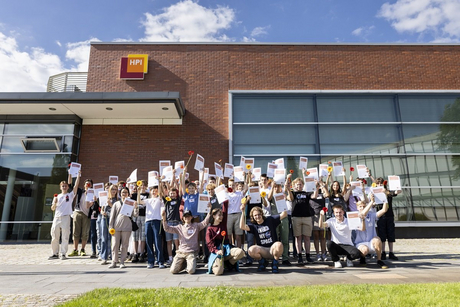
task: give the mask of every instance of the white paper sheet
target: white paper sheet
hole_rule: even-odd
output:
[[[109,182],[112,184],[117,184],[119,180],[118,181],[118,176],[109,176]]]
[[[224,201],[229,200],[229,197],[227,192],[227,188],[223,184],[217,187],[216,187],[215,191],[217,198],[219,202],[219,203],[223,203]]]
[[[200,171],[204,169],[205,159],[201,155],[197,154],[196,155],[196,159],[194,169],[198,171]]]
[[[284,184],[286,179],[286,170],[284,169],[276,169],[274,172],[274,176],[273,180],[278,184]]]
[[[308,158],[304,157],[300,157],[299,164],[299,168],[300,170],[307,169],[308,165]]]
[[[70,167],[69,170],[69,174],[71,174],[72,178],[73,178],[77,177],[78,173],[81,169],[81,164],[74,162],[72,162]]]
[[[198,213],[208,213],[209,210],[208,205],[210,201],[210,196],[206,194],[200,194],[199,197],[198,205],[197,210]]]
[[[223,179],[224,179],[224,176],[222,166],[218,163],[215,162],[214,164],[215,168],[215,175],[220,178]]]
[[[282,213],[283,211],[287,211],[286,197],[285,197],[284,193],[274,194],[275,203],[277,208],[278,213]]]
[[[159,181],[157,177],[159,177],[159,173],[156,171],[151,171],[149,172],[148,173],[148,187],[150,188],[154,186],[159,186]]]
[[[128,185],[130,183],[136,183],[137,181],[137,169],[135,169],[130,175],[127,180]]]
[[[132,216],[132,213],[134,209],[134,205],[135,201],[131,199],[127,198],[123,203],[122,208],[121,206],[120,214],[123,215],[130,217]]]
[[[233,164],[225,163],[224,172],[224,177],[231,178],[234,176],[234,166]]]
[[[274,172],[278,167],[278,165],[273,163],[268,163],[267,168],[267,177],[269,178],[273,178],[274,176]]]
[[[362,230],[362,221],[360,217],[359,216],[359,212],[357,211],[349,211],[351,212],[347,212],[347,219],[348,225],[350,230]]]
[[[400,177],[398,176],[388,176],[388,187],[389,191],[397,191],[401,190],[401,184]]]
[[[342,176],[346,173],[343,172],[343,165],[342,161],[336,161],[334,162],[333,163],[333,172],[334,176]]]
[[[250,187],[249,186],[248,191],[250,198],[250,204],[256,204],[261,202],[260,189],[258,186],[253,186],[255,187]]]
[[[369,176],[369,174],[368,174],[366,165],[357,165],[356,168],[358,174],[358,178],[368,178]]]
[[[99,199],[99,203],[100,207],[107,206],[108,198],[108,191],[100,191],[98,194]]]

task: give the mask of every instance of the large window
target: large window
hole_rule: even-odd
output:
[[[396,219],[400,221],[459,221],[460,201],[460,95],[436,93],[404,94],[371,93],[361,94],[338,93],[334,94],[327,93],[305,94],[283,92],[285,93],[231,93],[231,152],[234,163],[239,163],[240,156],[255,157],[256,167],[261,167],[264,172],[268,163],[283,156],[287,168],[295,171],[294,176],[301,176],[298,168],[299,156],[309,157],[308,167],[316,167],[321,163],[332,161],[342,161],[347,169],[358,164],[366,164],[376,177],[386,177],[390,175],[400,175],[403,187],[402,194],[395,198],[393,203]]]

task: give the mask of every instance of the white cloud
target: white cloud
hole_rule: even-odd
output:
[[[148,41],[163,42],[167,41],[180,42],[228,41],[231,39],[226,35],[221,33],[222,30],[229,29],[235,18],[235,14],[234,10],[228,7],[217,7],[216,9],[206,8],[191,0],[185,0],[164,8],[162,14],[154,15],[145,12],[145,20],[142,20],[142,24],[145,28],[145,37],[140,41]]]
[[[389,21],[394,29],[401,33],[406,32],[424,34],[428,34],[432,36],[435,41],[454,41],[460,39],[460,5],[460,1],[456,0],[398,0],[392,4],[387,2],[382,5],[377,16],[384,18]]]
[[[267,27],[257,27],[253,29],[251,33],[251,37],[254,37],[268,34],[268,31],[266,30],[270,29],[270,26],[265,26]]]
[[[352,35],[359,37],[367,41],[368,35],[369,37],[372,33],[375,27],[373,26],[362,26],[364,27],[360,27],[352,31]]]
[[[73,67],[69,70],[73,71],[86,72],[88,71],[90,44],[92,41],[97,42],[101,40],[94,38],[88,39],[90,40],[80,42],[70,43],[66,45],[68,49],[66,53],[66,59],[73,60],[77,65],[77,67]]]

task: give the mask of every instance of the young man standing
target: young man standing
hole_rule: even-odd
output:
[[[51,244],[52,250],[52,254],[49,258],[50,260],[59,258],[58,251],[59,253],[59,239],[61,230],[62,230],[61,243],[61,260],[66,259],[66,254],[68,250],[68,244],[70,232],[70,217],[72,213],[72,203],[75,196],[74,191],[68,192],[69,186],[72,180],[71,174],[69,176],[68,182],[62,181],[60,184],[61,193],[54,197],[51,208],[55,213],[51,229],[51,235],[52,239]],[[78,187],[80,179],[81,172],[79,172],[75,183],[75,187]]]
[[[84,192],[75,185],[74,190],[78,191],[77,192],[77,199],[73,216],[73,234],[74,248],[73,252],[68,255],[71,256],[78,256],[78,245],[81,238],[81,247],[80,256],[86,256],[85,249],[89,234],[90,228],[90,218],[88,218],[89,209],[93,204],[95,198],[91,201],[87,201],[86,197],[88,189],[92,188],[93,183],[91,179],[86,179],[84,185]]]

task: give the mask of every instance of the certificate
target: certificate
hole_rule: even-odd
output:
[[[240,161],[240,165],[241,167],[245,167],[245,157],[243,156],[241,156]]]
[[[121,206],[120,214],[130,217],[132,216],[132,213],[134,209],[134,205],[135,201],[131,199],[127,198],[123,203],[122,208]]]
[[[314,192],[316,187],[316,185],[315,178],[309,177],[304,177],[305,184],[304,189],[305,192]]]
[[[136,183],[137,181],[137,169],[135,169],[130,175],[127,180],[127,183]]]
[[[277,164],[272,163],[268,163],[267,170],[267,177],[269,178],[273,178],[274,176],[274,171],[278,168]]]
[[[155,186],[159,186],[159,179],[158,181],[159,173],[156,171],[152,171],[148,172],[148,187],[150,188]]]
[[[177,161],[176,163],[175,161],[175,165],[174,167],[177,180],[178,179],[183,170],[185,166],[185,162],[183,161]]]
[[[306,170],[308,171],[307,172],[306,177],[311,178],[313,178],[317,180],[319,179],[318,173],[318,169],[316,168],[310,168]]]
[[[244,172],[243,167],[239,166],[235,166],[234,169],[234,181],[237,182],[244,182]]]
[[[197,153],[196,158],[194,169],[198,171],[202,171],[204,168],[205,158],[198,154]]]
[[[163,169],[171,165],[171,162],[168,160],[160,160],[159,163],[159,172],[162,176],[163,174]]]
[[[363,191],[361,186],[361,182],[359,181],[352,181],[351,183],[350,181],[350,186],[352,189],[352,195],[355,196],[359,197],[359,196],[363,195]]]
[[[285,169],[284,160],[284,158],[280,158],[276,160],[275,159],[274,164],[278,165],[277,166],[277,168]]]
[[[253,170],[254,166],[254,158],[245,158],[245,164],[244,169],[247,174],[250,170]]]
[[[89,202],[93,202],[94,200],[95,193],[94,189],[88,189],[86,192],[86,196],[85,201]]]
[[[97,194],[101,191],[104,191],[104,183],[96,183],[92,185],[94,186],[93,187],[95,195],[99,195]]]
[[[209,180],[209,168],[204,168],[204,170],[199,172],[199,175],[200,181],[203,181],[203,189],[205,189],[207,184],[208,184]]]
[[[388,189],[391,191],[397,191],[401,190],[401,186],[400,177],[398,176],[388,176],[388,182],[389,184]]]
[[[328,175],[328,170],[327,172],[328,164],[320,164],[319,167],[319,177],[327,177]]]
[[[341,176],[345,175],[344,171],[343,170],[343,165],[341,161],[337,161],[333,162],[333,170],[334,176]]]
[[[217,178],[218,177],[222,179],[224,179],[224,176],[222,166],[218,163],[215,162],[214,164],[215,168],[215,173]]]
[[[368,174],[366,165],[357,165],[358,178],[368,178],[369,176],[369,174]]]
[[[99,203],[100,207],[102,207],[107,205],[108,197],[108,191],[100,191],[98,194],[99,199]]]
[[[282,213],[283,211],[287,211],[287,207],[286,200],[284,193],[274,194],[275,203],[277,208],[278,213]]]
[[[77,177],[78,173],[81,169],[81,164],[74,162],[72,162],[69,169],[69,174],[71,174],[72,178],[73,178]]]
[[[162,180],[163,182],[167,181],[168,182],[172,182],[173,178],[173,167],[170,165],[164,168],[163,167]]]
[[[347,219],[348,225],[350,230],[362,230],[362,221],[360,217],[359,216],[359,212],[357,211],[349,211],[351,212],[347,212]]]
[[[374,187],[376,188],[371,188],[371,190],[374,196],[375,202],[376,204],[380,204],[387,203],[387,198],[386,196],[384,187]]]
[[[248,191],[250,198],[250,204],[256,204],[261,203],[261,201],[260,188],[257,186],[253,186],[255,187],[250,187],[249,186]]]
[[[252,180],[253,181],[260,181],[261,173],[261,168],[254,168],[252,172],[253,177]]]
[[[197,210],[198,213],[207,213],[209,210],[208,205],[210,201],[210,196],[206,194],[200,194],[198,198],[199,198]]]
[[[116,185],[118,182],[118,176],[109,176],[109,182],[114,185]]]
[[[216,187],[215,191],[217,198],[219,202],[219,203],[223,203],[225,201],[229,200],[229,197],[227,192],[227,188],[223,184],[217,187]]]
[[[299,164],[299,168],[300,170],[307,169],[308,162],[308,158],[304,157],[300,157]]]
[[[286,174],[286,170],[284,169],[276,169],[274,172],[274,176],[273,180],[277,183],[275,184],[283,184],[285,182]]]
[[[234,165],[227,163],[225,163],[224,173],[224,177],[231,178],[233,177],[234,169]]]

